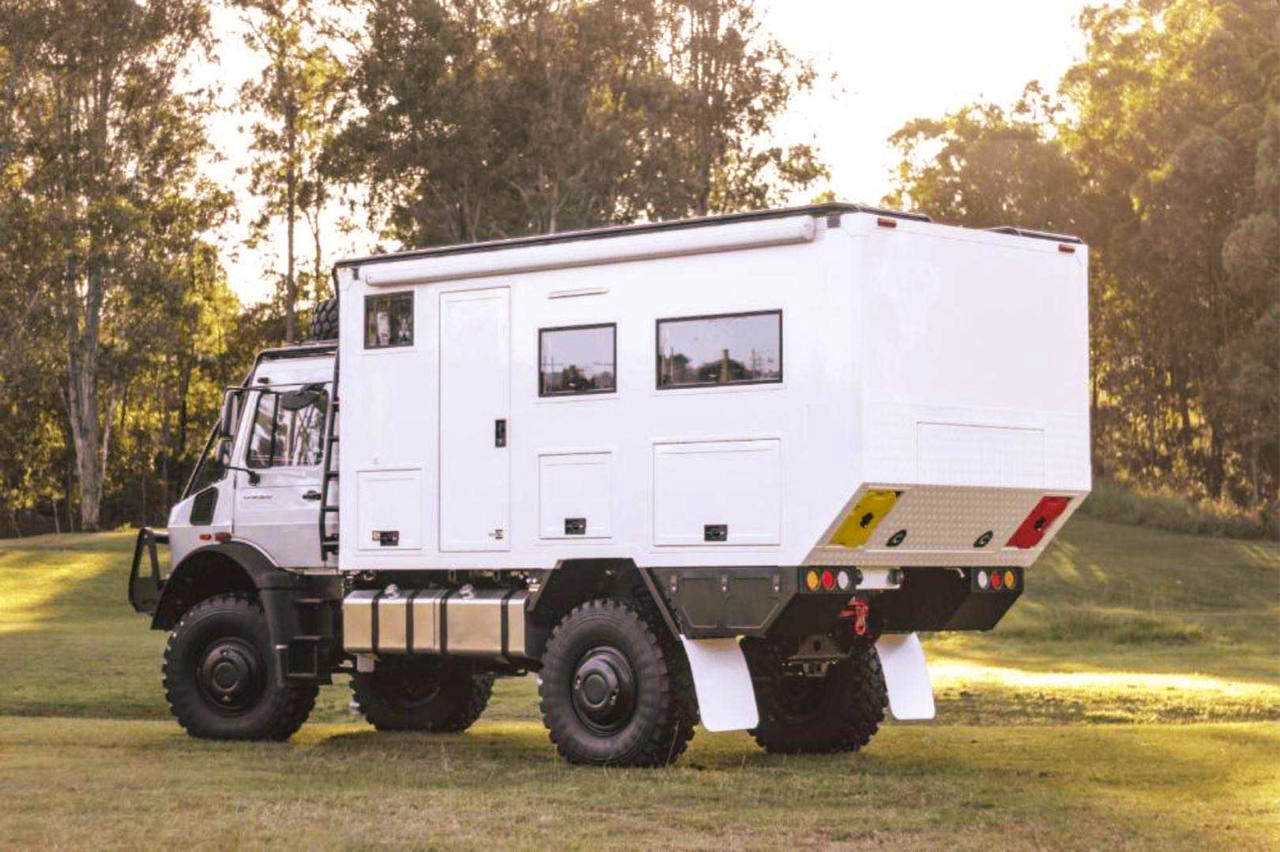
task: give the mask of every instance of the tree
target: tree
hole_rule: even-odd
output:
[[[763,208],[779,203],[790,189],[807,187],[828,174],[811,145],[785,147],[764,143],[774,121],[785,112],[795,95],[811,88],[817,76],[812,63],[797,58],[765,31],[752,0],[659,0],[661,54],[666,59],[664,73],[671,83],[668,99],[656,111],[662,120],[652,124],[642,164],[643,177],[630,201],[635,212],[661,218]]]
[[[171,228],[198,230],[210,227],[224,201],[198,184],[194,162],[204,147],[200,97],[175,92],[175,81],[190,49],[207,45],[207,9],[193,0],[146,4],[129,0],[35,0],[5,6],[0,13],[4,55],[22,60],[9,66],[5,89],[9,105],[9,161],[5,167],[6,188],[22,205],[36,247],[21,258],[27,295],[59,328],[63,361],[62,401],[74,450],[82,527],[96,530],[121,377],[130,364],[131,294],[170,283],[160,268],[172,259],[161,256]],[[184,192],[200,200],[190,206]]]
[[[335,178],[372,187],[375,212],[386,221],[385,236],[407,245],[458,242],[763,206],[825,174],[811,148],[766,146],[760,142],[796,92],[812,84],[813,71],[764,35],[748,0],[593,0],[393,0],[372,6],[353,78],[361,110],[341,132],[328,161]]]
[[[296,264],[295,233],[298,216],[306,217],[313,242],[313,263],[309,278],[312,287],[318,289],[323,282],[322,213],[330,198],[327,184],[317,165],[320,154],[332,135],[333,110],[346,84],[345,72],[327,44],[317,38],[325,28],[310,0],[236,0],[248,28],[245,41],[269,59],[259,78],[245,83],[241,90],[242,101],[248,108],[260,110],[264,118],[251,123],[251,150],[256,155],[251,167],[250,191],[264,201],[263,213],[251,224],[250,246],[257,245],[268,235],[271,223],[283,217],[286,231],[285,270],[282,284],[286,342],[297,341],[296,310],[300,290]]]

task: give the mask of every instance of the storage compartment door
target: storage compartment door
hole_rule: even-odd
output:
[[[388,552],[420,549],[422,545],[423,502],[421,469],[360,470],[356,473],[358,550]]]
[[[540,539],[609,539],[612,535],[611,517],[612,495],[612,452],[591,452],[566,454],[543,454],[539,456]]]
[[[781,511],[781,472],[780,439],[654,444],[654,545],[776,545],[780,543]]]

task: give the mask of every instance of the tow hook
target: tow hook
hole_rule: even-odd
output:
[[[869,604],[862,598],[852,598],[847,607],[841,614],[842,618],[850,619],[854,636],[861,638],[869,635],[868,619],[869,613]]]

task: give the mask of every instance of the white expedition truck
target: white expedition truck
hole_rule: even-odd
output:
[[[141,530],[130,576],[130,602],[170,635],[163,664],[165,693],[180,724],[196,737],[285,740],[305,721],[321,683],[348,672],[360,710],[379,730],[463,731],[483,712],[495,677],[538,673],[542,717],[559,752],[574,763],[663,765],[681,754],[699,721],[709,731],[747,729],[770,751],[855,751],[875,733],[887,706],[897,718],[931,718],[933,696],[917,631],[990,630],[1023,591],[1026,571],[1090,489],[1086,247],[1071,237],[1006,228],[984,231],[932,224],[926,217],[843,204],[824,205],[414,251],[342,261],[334,270],[337,298],[317,308],[318,342],[262,352],[242,385],[228,389],[222,415],[166,531]],[[162,574],[155,544],[168,542],[172,569]]]

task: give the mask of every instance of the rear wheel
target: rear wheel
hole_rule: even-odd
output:
[[[202,601],[186,613],[171,632],[165,652],[163,671],[166,696],[176,720],[193,736],[214,739],[287,740],[303,723],[313,708],[319,686],[313,682],[277,684],[268,661],[270,645],[263,609],[257,600],[241,595],[225,595]]]
[[[380,731],[461,732],[470,727],[484,712],[491,694],[494,678],[492,674],[475,672],[464,664],[432,657],[392,657],[382,660],[374,672],[353,674],[352,688],[356,702],[366,719]]]
[[[540,689],[542,718],[559,753],[570,762],[600,765],[657,766],[673,762],[686,748],[698,715],[684,653],[660,627],[653,624],[639,605],[627,600],[595,600],[579,606],[563,618],[550,637],[543,656]]]
[[[764,654],[749,655],[756,690],[760,724],[751,732],[758,744],[772,753],[829,753],[855,751],[865,746],[883,721],[887,695],[882,669],[874,645],[867,644],[856,648],[848,657],[830,665],[823,677],[813,677],[789,673],[780,658]]]

